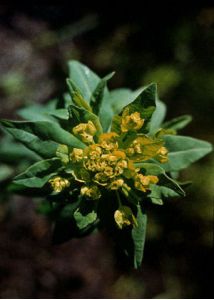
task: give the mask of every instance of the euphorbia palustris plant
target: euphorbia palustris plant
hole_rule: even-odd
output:
[[[33,196],[43,195],[47,198],[40,209],[50,217],[55,224],[53,238],[56,243],[63,242],[73,237],[80,237],[90,233],[96,229],[109,232],[117,245],[129,259],[132,265],[136,268],[140,267],[142,261],[147,222],[145,204],[149,202],[161,205],[165,199],[185,195],[184,190],[176,180],[179,171],[187,167],[211,151],[211,146],[208,142],[176,134],[179,130],[186,126],[192,119],[188,114],[164,123],[166,107],[158,98],[156,84],[153,83],[134,92],[128,89],[118,89],[111,91],[107,88],[107,81],[113,76],[113,72],[102,79],[87,67],[76,61],[69,61],[69,76],[67,80],[68,92],[59,100],[50,101],[47,105],[32,105],[17,111],[25,121],[18,121],[0,120],[3,127],[17,140],[36,153],[38,162],[32,165],[23,173],[15,177],[13,183],[10,188],[15,192],[29,193]]]

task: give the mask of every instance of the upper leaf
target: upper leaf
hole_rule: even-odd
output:
[[[151,84],[147,86],[146,86],[133,102],[124,107],[122,111],[120,112],[119,116],[115,116],[113,119],[112,126],[112,130],[118,132],[119,130],[120,117],[125,109],[129,111],[130,114],[135,112],[139,112],[141,116],[142,119],[144,119],[144,126],[139,131],[145,133],[149,131],[149,126],[151,118],[156,107],[157,91],[157,89],[156,84]]]
[[[163,128],[177,130],[183,129],[185,127],[192,121],[192,117],[189,115],[183,115],[181,116],[180,116],[164,123],[162,125]]]
[[[66,81],[69,89],[69,94],[70,92],[72,102],[77,106],[81,108],[83,108],[89,111],[93,111],[92,110],[89,104],[84,98],[82,95],[82,93],[71,79],[67,79]]]
[[[114,115],[117,114],[119,114],[123,108],[136,99],[143,89],[139,89],[135,91],[133,91],[127,88],[118,88],[120,89],[115,89],[109,92],[109,101],[111,105],[112,110]]]
[[[92,94],[90,101],[90,104],[94,113],[97,115],[99,114],[102,103],[104,99],[105,94],[109,93],[108,92],[107,87],[107,81],[112,78],[112,77],[114,74],[114,72],[112,72],[100,80]]]
[[[71,62],[70,60],[68,64],[69,68],[69,77],[80,91],[81,91],[81,94],[85,100],[89,103],[89,102],[91,98],[92,94],[100,80],[100,78],[92,71],[86,66],[78,62],[79,61],[72,60]]]
[[[165,117],[166,113],[166,105],[164,103],[157,99],[156,102],[156,108],[152,116],[150,126],[150,133],[152,134],[161,127],[161,125]]]
[[[165,142],[165,145],[169,152],[168,157],[169,159],[167,163],[161,165],[167,171],[178,171],[187,167],[194,162],[198,160],[207,154],[212,151],[212,145],[208,142],[197,139],[190,137],[174,135],[167,135],[163,137],[163,138]]]

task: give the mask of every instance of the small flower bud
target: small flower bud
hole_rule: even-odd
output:
[[[135,217],[132,212],[132,210],[127,206],[120,206],[120,208],[119,209],[115,211],[114,216],[115,221],[119,228],[122,229],[127,226],[133,225],[131,226],[137,226],[137,221]]]
[[[49,182],[51,185],[51,186],[55,192],[59,193],[60,192],[67,187],[71,186],[70,185],[70,182],[66,179],[59,176],[58,176],[56,177],[55,177],[49,180]]]
[[[84,196],[91,198],[95,200],[100,198],[101,196],[101,194],[99,188],[95,185],[89,187],[87,186],[83,186],[81,189],[81,195]]]

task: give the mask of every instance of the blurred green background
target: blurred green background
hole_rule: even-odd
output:
[[[64,2],[60,5],[50,5],[32,4],[27,6],[10,4],[0,6],[0,118],[14,118],[16,109],[33,102],[45,103],[50,99],[58,96],[66,90],[65,79],[67,72],[67,60],[76,59],[87,65],[102,76],[113,70],[117,72],[110,83],[110,88],[128,87],[133,89],[151,82],[158,82],[159,97],[168,105],[168,119],[183,114],[192,114],[193,122],[181,133],[214,142],[213,128],[214,98],[213,86],[214,78],[214,58],[212,45],[214,38],[214,6],[205,1],[191,1],[184,6],[176,0],[171,6],[163,3],[155,7],[142,0],[142,6],[121,6],[120,10],[112,7],[97,6],[80,1],[76,3]],[[151,206],[148,211],[148,231],[142,268],[138,271],[128,270],[114,254],[111,242],[104,236],[97,234],[78,240],[71,241],[61,246],[51,246],[51,226],[45,218],[35,212],[36,202],[30,198],[11,195],[5,189],[11,177],[26,166],[30,160],[26,152],[17,144],[15,149],[16,159],[11,154],[10,140],[2,136],[0,142],[0,186],[1,190],[0,201],[0,298],[213,298],[213,202],[214,158],[211,154],[181,173],[181,179],[191,179],[194,183],[187,189],[187,198],[168,201],[164,206]]]

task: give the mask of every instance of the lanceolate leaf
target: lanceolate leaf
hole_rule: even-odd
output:
[[[99,118],[104,132],[106,132],[108,131],[110,127],[112,122],[112,118],[114,114],[111,106],[109,93],[107,90],[106,93],[105,92],[101,107],[99,113]]]
[[[32,134],[20,129],[12,128],[5,127],[5,128],[16,140],[20,142],[24,145],[29,149],[33,151],[37,154],[44,158],[50,158],[55,156],[58,145],[56,142],[50,141],[44,141],[37,137],[36,135]]]
[[[34,188],[42,188],[47,182],[51,177],[57,174],[57,170],[61,167],[61,163],[59,159],[55,158],[52,159],[44,160],[36,163],[27,169],[26,171],[19,175],[14,178],[14,183],[25,187]]]
[[[109,93],[108,92],[106,86],[107,85],[107,81],[112,78],[112,76],[116,73],[114,72],[113,72],[109,74],[102,79],[100,80],[92,94],[90,101],[90,104],[94,113],[98,115],[101,107],[105,92]]]
[[[109,101],[111,105],[112,110],[114,115],[117,114],[119,114],[124,107],[136,99],[136,98],[140,93],[140,91],[133,91],[129,89],[125,88],[119,88],[121,89],[116,89],[109,92]]]
[[[68,111],[67,109],[60,108],[62,109],[57,109],[49,113],[49,115],[56,117],[57,119],[68,120],[69,116]]]
[[[160,128],[163,121],[165,117],[166,113],[166,105],[164,103],[157,99],[156,102],[156,108],[152,116],[150,126],[150,133],[153,134],[156,130]]]
[[[70,133],[61,128],[58,124],[50,122],[44,121],[33,122],[23,121],[12,121],[2,120],[1,123],[9,132],[8,128],[9,129],[18,129],[32,134],[39,137],[42,140],[49,141],[53,141],[60,144],[64,144],[71,147],[84,148],[85,146],[83,143]]]
[[[100,80],[100,78],[92,71],[86,66],[78,62],[78,61],[73,60],[69,62],[69,77],[80,91],[83,98],[89,103],[89,102],[91,98],[92,94]]]
[[[55,100],[51,100],[48,104],[39,105],[41,104],[33,104],[26,107],[22,108],[17,111],[17,114],[26,120],[35,121],[54,121],[54,118],[50,116],[50,113],[55,111],[56,109],[57,103],[57,99],[53,99]]]
[[[26,161],[24,160],[32,161],[36,161],[41,158],[33,152],[28,149],[23,145],[14,141],[13,141],[11,136],[7,134],[5,137],[0,140],[1,145],[0,150],[0,161],[6,163],[14,163],[14,161],[21,161],[19,160]]]
[[[207,154],[212,151],[212,147],[210,143],[197,139],[189,137],[184,136],[172,135],[167,135],[163,137],[165,141],[165,145],[169,151],[168,158],[169,156],[169,161],[161,166],[167,171],[178,171],[187,167],[194,162],[201,158]]]
[[[83,97],[81,93],[78,88],[75,84],[71,79],[67,79],[67,83],[71,97],[72,100],[74,104],[81,108],[83,108],[89,111],[93,111],[92,110],[90,106],[86,100]]]
[[[178,117],[166,122],[162,125],[162,127],[168,129],[179,130],[185,127],[192,121],[192,117],[189,115],[184,115],[179,117]]]
[[[139,204],[137,206],[137,213],[136,217],[137,223],[138,225],[133,227],[132,232],[132,236],[134,247],[134,266],[136,269],[140,267],[143,258],[144,244],[145,244],[146,230],[147,218],[146,214],[143,213],[141,208]]]

